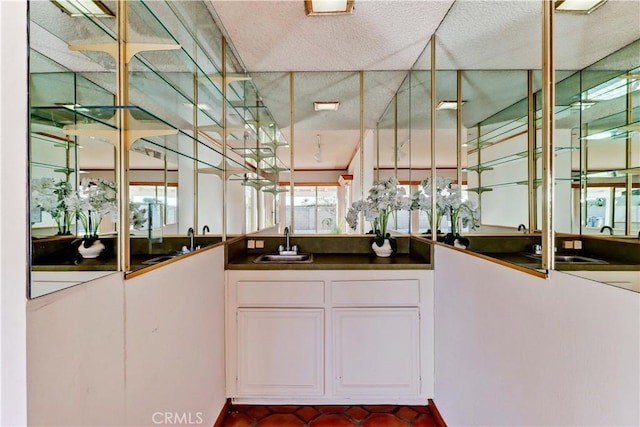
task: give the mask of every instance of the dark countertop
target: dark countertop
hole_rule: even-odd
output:
[[[636,271],[640,270],[640,265],[632,262],[626,262],[597,255],[587,254],[580,252],[572,253],[561,253],[561,255],[579,255],[604,261],[607,263],[585,263],[555,262],[555,270],[560,271],[582,271],[586,270],[591,271]],[[538,270],[542,270],[541,262],[531,258],[522,253],[504,252],[506,253],[482,253],[483,255],[494,258],[507,262],[519,265],[523,267]]]
[[[347,270],[360,270],[421,269],[428,270],[432,269],[432,265],[426,259],[408,254],[394,254],[388,258],[384,258],[378,257],[374,254],[341,254],[313,253],[313,262],[307,263],[255,263],[254,261],[260,254],[252,254],[236,258],[228,262],[226,268],[230,270]]]
[[[405,235],[396,237],[398,251],[387,258],[375,256],[371,248],[371,236],[327,236],[295,236],[292,240],[292,244],[300,245],[300,253],[311,253],[314,258],[312,262],[286,263],[275,262],[267,263],[255,263],[254,260],[263,253],[278,253],[278,246],[283,243],[282,237],[251,236],[230,242],[227,248],[226,269],[231,270],[394,270],[413,269],[432,270],[431,257],[431,247],[428,242]],[[260,241],[264,247],[260,249],[247,249],[247,240]]]

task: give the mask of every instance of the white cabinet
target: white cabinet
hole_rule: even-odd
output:
[[[237,311],[238,361],[237,386],[239,396],[280,395],[284,396],[299,395],[319,396],[323,394],[324,354],[323,340],[324,336],[324,309],[280,309],[268,308],[262,309],[242,308]]]
[[[424,404],[433,394],[433,270],[378,270],[328,271],[280,270],[267,272],[252,270],[229,270],[227,274],[227,395],[237,403],[342,404]]]
[[[333,310],[334,364],[334,394],[345,396],[363,395],[394,396],[405,395],[412,396],[420,395],[419,337],[418,333],[419,311],[417,307],[406,308],[340,308]]]

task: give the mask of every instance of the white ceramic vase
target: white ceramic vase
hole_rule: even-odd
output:
[[[85,248],[85,241],[83,241],[78,248],[78,251],[82,257],[86,259],[90,259],[97,258],[102,252],[105,248],[104,244],[98,239],[95,239],[92,244]]]
[[[378,257],[390,257],[393,251],[389,239],[385,239],[383,245],[379,247],[375,241],[372,244],[372,248]]]

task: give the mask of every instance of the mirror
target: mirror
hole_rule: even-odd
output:
[[[638,147],[635,123],[638,119],[635,81],[640,57],[636,41],[630,45],[620,39],[615,42],[623,48],[610,56],[611,50],[588,49],[588,53],[576,58],[575,47],[578,38],[592,38],[592,33],[578,36],[586,21],[597,21],[595,16],[565,15],[557,13],[556,27],[563,34],[557,38],[557,50],[565,54],[557,56],[554,149],[554,225],[558,250],[556,269],[590,277],[610,283],[617,280],[638,283],[637,272],[628,272],[624,279],[603,280],[614,270],[634,270],[639,263],[637,247],[608,243],[618,235],[627,235],[627,241],[637,240],[634,208],[633,193],[637,185]],[[464,68],[506,54],[508,42],[490,43],[490,33],[467,34],[484,49],[458,45],[455,22],[464,14],[485,17],[482,28],[494,28],[497,15],[473,9],[481,7],[471,2],[455,3],[436,34],[438,70],[463,69],[461,80],[463,105],[461,121],[467,135],[467,163],[466,174],[470,199],[475,199],[481,209],[482,225],[476,232],[470,232],[471,249],[529,268],[539,268],[533,252],[542,223],[542,196],[540,184],[542,177],[540,120],[541,116],[541,75],[538,54],[529,62],[529,70],[520,67],[528,61],[517,57],[520,69],[478,70]],[[533,47],[540,44],[540,4],[522,3],[530,18],[517,23],[520,32],[526,34]],[[625,4],[611,5],[610,15],[630,31],[627,40],[637,40],[637,25],[625,24]],[[450,85],[444,71],[438,71],[438,99]],[[503,239],[484,239],[482,233],[503,234]],[[438,133],[437,148],[451,141]],[[606,261],[595,267],[586,264],[593,259]],[[440,131],[442,120],[438,113],[436,125]],[[508,66],[511,60],[504,56],[501,64]],[[589,234],[598,234],[599,240],[588,239]],[[509,200],[509,209],[504,208],[504,200]],[[528,261],[519,255],[531,255]],[[482,8],[500,5],[489,3]]]
[[[558,117],[556,122],[565,136],[563,145],[571,147],[571,160],[564,164],[563,174],[570,177],[572,206],[570,210],[573,235],[566,237],[563,242],[570,252],[588,253],[590,257],[608,262],[604,269],[575,268],[563,272],[640,292],[640,273],[632,267],[640,264],[640,127],[640,41],[636,41],[597,62],[558,84],[567,95],[563,98],[558,98],[556,110],[562,103],[569,112],[565,118]],[[577,241],[580,246],[579,251],[573,246]]]
[[[117,92],[116,56],[86,44],[117,47],[116,9],[123,3],[105,2],[115,17],[71,16],[61,11],[52,1],[32,2],[30,7],[31,163],[32,280],[30,294],[31,298],[115,271],[136,272],[159,262],[221,241],[228,234],[241,234],[273,223],[274,204],[266,208],[271,214],[255,218],[253,213],[262,201],[246,183],[273,177],[273,168],[283,168],[278,160],[255,159],[256,151],[276,150],[285,141],[267,110],[260,106],[260,96],[230,48],[223,44],[223,38],[205,2],[127,2],[127,43],[141,43],[144,49],[134,52],[126,64],[126,90]],[[81,255],[78,248],[98,243],[104,247],[97,257]],[[117,211],[118,202],[128,204],[129,217],[121,220],[126,229],[120,233]],[[99,206],[95,204],[98,193],[110,198]],[[126,239],[126,250],[120,255],[118,239]],[[125,182],[119,183],[119,169],[126,169]],[[195,237],[193,247],[187,233],[193,228]],[[76,200],[64,210],[56,207]],[[120,155],[119,146],[125,147],[127,155]]]
[[[579,211],[582,215],[574,221],[581,226],[581,234],[605,234],[637,237],[640,226],[640,190],[636,189],[640,180],[640,158],[639,153],[640,129],[638,124],[640,117],[640,41],[636,41],[587,68],[574,77],[574,90],[570,100],[576,119],[566,127],[571,131],[573,145],[580,154],[574,156],[571,168],[579,183],[583,198]]]
[[[436,101],[456,99],[460,85],[463,104],[459,123],[456,110],[435,110],[436,123],[431,123],[430,45],[419,57],[411,71],[264,72],[248,75],[232,47],[224,43],[211,6],[200,2],[128,2],[130,41],[165,44],[162,50],[137,52],[128,64],[127,103],[117,99],[116,61],[104,52],[69,49],[76,42],[113,43],[117,40],[116,18],[70,17],[46,1],[31,4],[31,32],[32,178],[51,177],[68,183],[75,191],[82,187],[83,170],[100,179],[115,182],[120,162],[118,144],[124,131],[115,119],[124,114],[135,126],[126,129],[130,173],[121,189],[128,192],[125,203],[146,208],[142,226],[118,234],[113,214],[100,221],[100,236],[126,237],[130,247],[149,255],[182,248],[189,228],[219,241],[230,235],[271,230],[278,224],[295,223],[294,230],[319,233],[345,232],[344,214],[351,201],[363,199],[374,179],[395,175],[413,191],[434,162],[439,176],[448,176],[469,187],[466,197],[480,205],[482,226],[468,234],[478,236],[487,233],[523,238],[521,223],[532,240],[541,226],[540,149],[538,132],[528,131],[539,120],[540,60],[540,29],[540,3],[526,1],[513,6],[518,21],[509,23],[519,35],[517,44],[495,39],[487,28],[503,28],[501,2],[454,2],[436,34]],[[603,28],[597,14],[585,16],[558,15],[557,98],[556,192],[562,203],[556,203],[556,232],[574,236],[596,234],[600,241],[629,240],[639,231],[635,197],[638,183],[638,137],[632,126],[638,122],[637,63],[637,27],[624,20],[626,2],[608,2],[598,12],[613,8],[619,11],[610,15],[620,28],[629,28],[624,44],[618,36],[611,47],[631,46],[598,63],[611,51],[602,52],[594,30],[584,35],[580,28]],[[594,89],[623,74],[631,108],[624,107],[627,97],[617,96],[595,106],[571,106],[576,94],[593,96]],[[55,235],[58,227],[50,213],[32,210],[33,238]],[[413,212],[393,224],[398,231],[427,232],[425,212]],[[315,113],[311,108],[313,101],[341,101],[341,111]],[[459,36],[459,23],[468,16],[478,17],[463,38]],[[309,223],[298,225],[295,210],[307,211]],[[523,201],[508,211],[499,207],[504,199]],[[69,229],[78,236],[85,228],[75,220]],[[435,157],[431,159],[432,124],[435,128]],[[292,181],[299,185],[300,200],[295,188],[282,192]],[[604,225],[612,227],[613,237],[599,232]],[[361,136],[360,106],[364,107],[364,132]],[[591,48],[575,49],[578,38]],[[600,138],[598,134],[613,129],[620,132]],[[525,141],[523,130],[537,135]],[[118,2],[104,2],[114,11]],[[603,156],[615,152],[615,160]],[[131,104],[136,108],[113,107]]]
[[[73,23],[71,17],[63,14],[58,21],[51,20],[50,16],[58,16],[61,12],[50,2],[31,2],[30,7],[30,51],[29,55],[30,85],[30,159],[31,251],[30,255],[31,275],[29,295],[33,298],[117,271],[117,237],[111,192],[96,191],[99,182],[114,184],[115,147],[109,133],[114,128],[108,123],[114,109],[76,109],[80,105],[113,105],[114,99],[112,90],[115,85],[114,60],[106,54],[94,53],[91,60],[68,50],[63,40],[71,40],[74,32],[82,33],[98,42],[109,42],[110,21],[106,21],[98,28],[89,20]],[[83,244],[83,236],[100,235],[104,253],[101,262],[91,258],[83,259],[78,250]],[[83,125],[101,131],[93,135],[76,132]],[[63,49],[69,53],[65,57],[55,53]],[[74,69],[73,63],[82,65],[81,69]],[[80,216],[72,214],[77,210]]]

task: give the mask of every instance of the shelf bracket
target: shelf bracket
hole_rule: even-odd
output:
[[[153,51],[176,50],[181,48],[181,45],[177,44],[142,43],[126,43],[126,62],[129,63],[132,57],[138,53],[142,52]],[[76,44],[68,46],[71,51],[98,51],[107,53],[117,61],[118,57],[118,43],[98,43],[96,44]]]
[[[82,124],[66,125],[61,129],[65,136],[74,136],[95,137],[107,140],[113,145],[116,146],[118,142],[118,129],[106,128],[103,124],[95,123],[80,123]]]
[[[484,187],[480,187],[476,188],[471,188],[467,189],[467,191],[472,192],[479,194],[483,193],[484,192],[493,191],[493,189],[492,188]]]
[[[232,176],[241,173],[245,173],[248,171],[243,168],[239,168],[235,165],[231,165],[228,161],[223,161],[215,167],[207,168],[199,168],[197,173],[211,174],[215,175],[226,180],[228,180]]]

